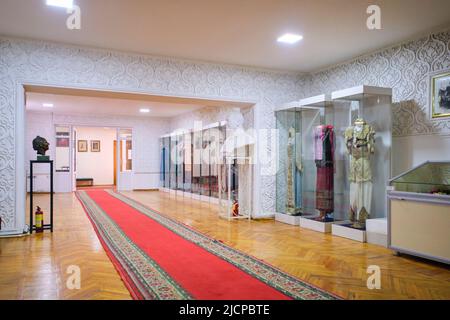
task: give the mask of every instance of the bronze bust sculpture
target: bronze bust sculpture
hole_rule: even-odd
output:
[[[46,152],[49,148],[49,144],[47,140],[46,139],[39,136],[37,136],[33,141],[33,148],[36,152],[37,150],[38,158],[39,161],[40,155],[44,157]]]

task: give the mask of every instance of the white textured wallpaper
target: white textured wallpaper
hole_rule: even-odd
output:
[[[356,86],[361,84],[393,88],[393,136],[399,136],[450,133],[450,120],[430,120],[429,105],[430,101],[429,90],[429,81],[430,75],[440,71],[450,71],[450,31],[445,31],[415,41],[411,41],[376,53],[365,56],[311,75],[308,83],[309,87],[305,92],[308,96],[330,92]]]
[[[256,101],[254,109],[245,115],[247,124],[253,123],[256,128],[275,128],[274,109],[282,104],[301,98],[362,84],[393,87],[394,114],[394,135],[399,136],[450,133],[450,120],[430,121],[428,114],[428,80],[431,73],[450,68],[450,33],[446,31],[369,55],[354,60],[310,75],[267,71],[237,66],[197,62],[124,53],[37,41],[0,38],[0,214],[4,220],[3,231],[13,230],[22,226],[16,226],[15,199],[15,89],[17,84],[25,82],[56,86],[77,86],[119,91],[142,92],[159,95],[187,96],[210,99],[236,99]],[[275,177],[265,175],[260,177],[256,171],[254,195],[258,201],[255,205],[259,214],[275,210]],[[172,128],[179,125],[178,121],[172,122]]]

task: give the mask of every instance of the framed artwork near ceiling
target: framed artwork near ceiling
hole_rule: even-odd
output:
[[[100,140],[91,140],[91,152],[100,152],[101,148],[100,150]]]
[[[450,72],[446,72],[439,74],[433,75],[431,78],[431,118],[436,119],[450,117]]]
[[[88,141],[86,140],[78,140],[77,146],[78,148],[78,152],[88,152]]]

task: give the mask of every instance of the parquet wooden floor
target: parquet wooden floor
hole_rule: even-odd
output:
[[[135,191],[123,193],[206,234],[265,261],[295,276],[348,299],[450,299],[450,267],[443,265],[406,256],[395,257],[390,250],[374,245],[364,244],[287,225],[270,220],[229,221],[218,218],[217,209],[214,205],[160,192]],[[81,206],[73,194],[56,194],[55,199],[55,232],[18,238],[0,239],[0,299],[131,299],[99,241]],[[66,270],[68,265],[78,265],[81,269],[81,290],[66,289]],[[369,290],[366,285],[368,275],[366,271],[369,265],[378,265],[381,269],[381,290]],[[47,195],[38,195],[38,202],[46,203]]]

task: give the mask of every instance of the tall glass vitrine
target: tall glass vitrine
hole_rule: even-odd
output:
[[[303,100],[298,103],[276,112],[278,136],[278,168],[276,180],[277,212],[290,215],[307,215],[321,221],[333,221],[334,205],[333,193],[334,187],[334,134],[332,106],[327,96],[322,95]]]
[[[201,185],[200,192],[201,196],[210,197],[210,172],[211,168],[210,163],[210,130],[208,129],[202,132],[202,149],[200,167],[201,174],[200,185]]]
[[[246,146],[241,156],[237,156],[236,153],[224,154],[218,168],[218,182],[219,216],[228,220],[237,219],[251,219],[252,212],[253,170],[253,162],[251,156],[250,146]]]
[[[185,136],[183,133],[179,133],[181,134],[176,135],[176,144],[175,149],[174,151],[176,155],[175,157],[176,165],[175,163],[176,171],[176,190],[180,191],[184,191],[184,184],[185,176],[184,165],[185,157],[184,159],[185,149],[184,140]]]
[[[336,161],[335,186],[335,214],[343,219],[350,220],[349,224],[338,226],[333,226],[333,233],[341,236],[354,238],[345,232],[348,227],[361,231],[365,230],[366,220],[370,218],[386,218],[387,207],[386,198],[386,190],[391,174],[391,148],[392,142],[391,103],[392,89],[384,88],[363,85],[338,91],[332,93],[335,119],[336,138],[336,148],[335,157]],[[365,234],[361,233],[355,240],[365,241]]]
[[[296,107],[283,110],[276,111],[276,126],[278,134],[278,168],[276,178],[276,208],[277,212],[292,215],[298,215],[302,212],[303,204],[301,194],[301,186],[302,182],[301,177],[301,114]]]
[[[221,156],[220,151],[225,139],[226,133],[226,128],[225,123],[218,123],[202,130],[186,131],[176,132],[160,138],[161,169],[160,180],[160,186],[169,189],[191,194],[201,199],[218,198],[219,194],[218,180],[220,159]]]
[[[183,190],[190,193],[192,190],[192,168],[193,170],[192,162],[193,164],[192,157],[192,152],[193,148],[192,141],[192,132],[188,131],[190,132],[186,132],[183,136],[183,140],[184,148],[183,146],[184,156],[183,166],[184,176],[184,180],[183,182],[184,186]]]
[[[161,139],[162,150],[161,153],[162,161],[161,161],[162,177],[163,183],[162,181],[162,185],[165,189],[170,187],[170,137],[166,136]]]
[[[193,158],[192,181],[191,187],[192,189],[192,193],[196,195],[200,195],[201,185],[201,170],[202,148],[202,131],[198,130],[193,132],[192,136],[193,146],[193,153],[192,160]]]

